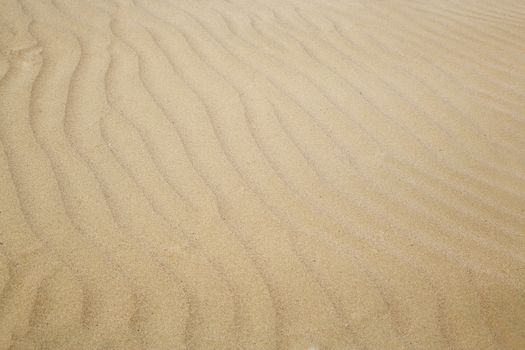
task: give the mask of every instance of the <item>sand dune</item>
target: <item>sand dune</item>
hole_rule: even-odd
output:
[[[525,349],[525,4],[516,0],[491,1],[239,0],[0,0],[0,349],[69,349]]]

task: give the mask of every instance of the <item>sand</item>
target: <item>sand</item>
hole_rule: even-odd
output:
[[[349,0],[0,0],[0,350],[117,349],[525,349],[525,3],[517,0],[393,0],[389,1]]]

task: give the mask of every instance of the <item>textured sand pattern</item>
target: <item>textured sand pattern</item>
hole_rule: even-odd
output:
[[[0,0],[0,350],[274,349],[525,349],[525,3],[517,0],[371,0]]]

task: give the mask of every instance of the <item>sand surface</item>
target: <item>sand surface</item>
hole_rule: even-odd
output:
[[[0,0],[0,350],[271,349],[525,349],[525,2],[517,0],[215,0]]]

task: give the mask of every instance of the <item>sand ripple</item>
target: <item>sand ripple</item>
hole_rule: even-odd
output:
[[[494,1],[242,0],[0,0],[0,349],[167,349],[525,349],[525,4],[515,0]]]

